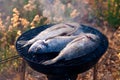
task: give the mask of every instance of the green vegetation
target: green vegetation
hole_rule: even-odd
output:
[[[95,0],[96,7],[97,15],[98,18],[104,20],[105,21],[106,20],[109,24],[109,25],[113,27],[118,28],[120,24],[120,0],[104,0],[106,1],[100,0]]]

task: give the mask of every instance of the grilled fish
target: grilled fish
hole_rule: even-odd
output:
[[[53,64],[62,59],[69,60],[76,58],[81,57],[90,53],[96,49],[99,45],[100,41],[100,38],[96,35],[89,33],[85,33],[87,34],[81,35],[73,40],[69,43],[68,43],[66,47],[62,50],[60,50],[62,51],[58,54],[59,55],[54,58],[50,60],[48,60],[42,63],[44,65],[49,65]]]
[[[41,53],[39,54],[46,53],[55,52],[59,52],[70,42],[74,39],[78,37],[76,36],[58,36],[56,37],[51,39],[45,40],[39,40],[32,44],[28,51],[30,53]]]
[[[24,40],[24,44],[25,43],[23,47],[27,46],[31,44],[32,44],[38,40],[45,40],[49,38],[53,38],[57,36],[63,36],[70,35],[74,32],[76,31],[79,26],[79,24],[75,23],[60,23],[62,24],[57,24],[51,27],[46,29],[33,38],[25,42]]]

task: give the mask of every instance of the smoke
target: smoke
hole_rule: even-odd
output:
[[[93,22],[94,16],[93,17],[94,13],[89,3],[90,0],[34,0],[36,2],[32,4],[33,6],[33,4],[36,5],[36,9],[39,13],[40,11],[40,15],[42,13],[43,16],[48,18],[48,20],[52,23],[68,22],[74,22],[83,23],[90,22],[91,24],[92,20]],[[5,17],[9,15],[12,15],[12,8],[17,7],[20,11],[21,13],[23,12],[24,15],[24,11],[23,11],[20,10],[24,10],[19,6],[21,5],[25,7],[23,3],[24,3],[24,0],[20,0],[19,2],[16,0],[11,0],[9,1],[5,0],[1,0],[0,3],[0,7],[1,5],[0,9],[1,13],[0,11],[1,14],[3,12],[5,16]],[[6,5],[10,5],[9,9],[7,6],[6,8]],[[28,0],[29,2],[33,0],[29,0]],[[3,17],[3,19],[7,19],[5,18]],[[31,7],[31,5],[29,6]]]
[[[92,9],[89,4],[89,0],[39,0],[40,4],[39,8],[43,10],[43,13],[42,13],[44,17],[47,17],[50,21],[50,22],[54,23],[59,22],[70,22],[72,21],[80,23],[81,21],[82,23],[85,22],[90,21],[92,18],[92,11],[93,13]]]

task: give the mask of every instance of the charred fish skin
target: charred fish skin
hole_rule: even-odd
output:
[[[71,23],[72,24],[68,23],[64,24],[66,23],[60,23],[62,24],[57,24],[49,28],[48,28],[40,33],[38,35],[31,39],[25,42],[27,43],[22,47],[25,47],[37,41],[38,40],[44,40],[50,38],[52,38],[58,36],[71,35],[68,33],[70,33],[76,30],[77,28],[78,26],[79,28],[79,24],[75,23]],[[69,24],[72,25],[73,24],[73,26],[72,27],[68,25],[65,24]]]
[[[78,37],[76,36],[59,36],[51,39],[43,40],[39,40],[32,44],[28,51],[30,53],[40,53],[38,54],[46,53],[55,52],[59,52],[70,42],[74,39]]]
[[[44,65],[49,65],[53,64],[62,59],[69,60],[76,58],[81,57],[90,53],[96,49],[99,45],[100,41],[100,38],[97,36],[93,34],[89,33],[86,34],[81,36],[81,35],[69,43],[67,45],[59,54],[59,55],[54,58],[50,60],[48,60],[42,63]]]

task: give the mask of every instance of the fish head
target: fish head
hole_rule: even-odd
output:
[[[31,46],[28,51],[28,53],[44,53],[46,51],[47,45],[44,40],[39,40],[37,41],[31,45]]]

